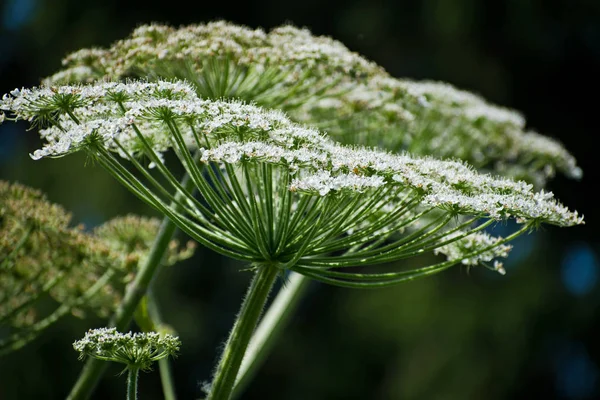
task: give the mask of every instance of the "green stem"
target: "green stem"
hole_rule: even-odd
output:
[[[139,372],[139,368],[130,367],[128,368],[127,391],[127,395],[126,400],[137,400],[137,385]]]
[[[258,369],[270,351],[279,336],[288,323],[290,318],[295,311],[299,302],[307,287],[310,280],[302,275],[292,272],[287,281],[275,298],[259,324],[248,346],[247,350],[240,367],[232,396],[234,398],[239,397]]]
[[[165,357],[160,359],[158,362],[159,366],[159,370],[163,392],[165,400],[176,400],[176,394],[174,386],[171,365],[169,358]],[[148,294],[148,313],[155,328],[162,332],[163,322],[160,313],[154,294],[150,291]]]
[[[175,232],[176,228],[175,224],[165,217],[163,220],[146,262],[140,268],[136,276],[118,309],[109,323],[109,327],[116,327],[118,331],[126,330],[133,317],[135,310],[148,288],[153,278],[160,269],[161,261]],[[107,367],[107,363],[98,360],[93,358],[89,358],[84,367],[67,400],[81,400],[88,399],[102,376]],[[193,183],[186,174],[181,184],[188,190],[191,190]],[[177,198],[181,195],[178,193]]]
[[[251,283],[225,347],[223,354],[216,371],[207,400],[229,400],[231,396],[241,363],[248,345],[261,315],[271,289],[276,280],[279,271],[277,267],[267,264],[259,266]]]
[[[176,395],[173,382],[172,375],[172,371],[170,361],[168,357],[164,357],[166,358],[162,358],[158,361],[159,367],[159,371],[163,390],[164,400],[176,400]]]

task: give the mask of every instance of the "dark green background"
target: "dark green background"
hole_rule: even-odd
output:
[[[518,241],[505,278],[480,268],[468,271],[460,266],[436,277],[376,292],[339,289],[313,283],[294,319],[242,399],[600,399],[600,333],[598,277],[598,161],[598,107],[600,52],[600,1],[453,0],[394,1],[248,1],[238,4],[232,2],[24,0],[5,0],[0,3],[0,92],[37,84],[41,78],[59,69],[62,56],[81,47],[104,46],[127,35],[138,24],[156,21],[177,25],[221,19],[266,29],[288,22],[310,28],[314,33],[331,36],[378,63],[395,76],[446,81],[526,114],[529,127],[562,141],[578,159],[585,176],[579,183],[559,177],[549,186],[563,203],[586,214],[586,226],[564,229],[549,227]],[[192,260],[168,270],[156,282],[166,319],[178,331],[183,342],[182,354],[173,365],[180,399],[197,399],[229,330],[250,275],[239,271],[243,266],[201,249]],[[17,181],[46,191],[50,198],[73,212],[75,221],[91,227],[111,217],[125,213],[154,214],[97,167],[87,166],[80,156],[34,162],[26,155],[40,146],[35,133],[25,131],[25,125],[0,125],[0,179]],[[25,349],[0,360],[0,399],[63,399],[82,366],[70,344],[89,328],[103,325],[101,320],[67,318]],[[116,376],[120,370],[114,365],[95,394],[96,399],[123,398],[125,378]],[[140,399],[161,399],[158,371],[141,376]]]

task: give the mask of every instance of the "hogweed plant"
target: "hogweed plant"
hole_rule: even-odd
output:
[[[66,58],[66,69],[45,80],[41,87],[14,90],[0,102],[6,120],[25,120],[38,128],[45,145],[31,155],[33,159],[62,157],[80,151],[104,168],[132,193],[166,217],[151,260],[159,259],[176,226],[201,244],[225,256],[247,263],[254,275],[207,391],[209,400],[228,399],[238,394],[291,311],[307,278],[354,289],[384,287],[436,274],[456,265],[483,265],[504,275],[501,259],[508,256],[512,240],[545,224],[564,227],[583,224],[583,217],[560,204],[551,193],[539,189],[557,170],[575,178],[582,175],[573,158],[559,143],[524,129],[524,119],[518,113],[486,103],[482,98],[440,83],[422,83],[392,78],[380,67],[354,53],[332,39],[312,36],[308,31],[286,26],[267,33],[221,22],[176,29],[158,25],[143,26],[108,49],[81,50]],[[154,260],[138,271],[144,283],[127,293],[114,319],[126,326],[156,271]],[[69,398],[86,398],[103,372],[100,364],[89,361]],[[289,279],[257,328],[265,304],[277,278],[289,275]],[[518,228],[506,237],[493,237],[489,228],[512,219]],[[186,177],[175,177],[173,165],[184,167]],[[387,272],[371,267],[380,264],[392,266]]]
[[[87,331],[83,339],[73,342],[73,348],[80,353],[80,359],[91,357],[103,361],[111,361],[124,364],[128,375],[127,380],[127,391],[126,400],[132,400],[137,399],[137,385],[139,371],[150,371],[153,363],[171,356],[176,356],[179,351],[181,343],[177,337],[167,334],[162,335],[156,332],[134,333],[130,332],[126,334],[117,332],[115,328],[101,328]]]

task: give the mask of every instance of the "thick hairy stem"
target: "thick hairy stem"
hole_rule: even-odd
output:
[[[272,302],[257,328],[249,344],[238,374],[232,397],[236,398],[240,396],[247,385],[249,383],[277,340],[280,336],[281,332],[287,325],[291,317],[294,313],[307,287],[310,280],[302,275],[291,272],[286,282]]]
[[[279,270],[276,266],[269,265],[263,265],[258,267],[251,283],[225,347],[224,351],[216,371],[207,400],[229,400],[231,396],[238,372],[248,346],[262,312],[270,291],[276,280]]]

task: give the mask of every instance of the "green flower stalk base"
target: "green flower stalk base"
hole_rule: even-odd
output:
[[[252,336],[270,292],[280,271],[276,266],[265,264],[257,267],[255,275],[251,283],[234,326],[231,332],[221,359],[216,370],[207,400],[228,400],[231,396],[238,372],[248,345]]]
[[[283,331],[287,326],[291,318],[295,313],[299,304],[309,285],[310,280],[304,276],[292,271],[285,279],[284,283],[262,318],[249,344],[244,358],[239,370],[232,398],[239,398],[262,364]]]
[[[139,369],[134,368],[130,368],[128,371],[127,392],[127,396],[126,399],[129,400],[137,400],[137,386],[139,371]]]

